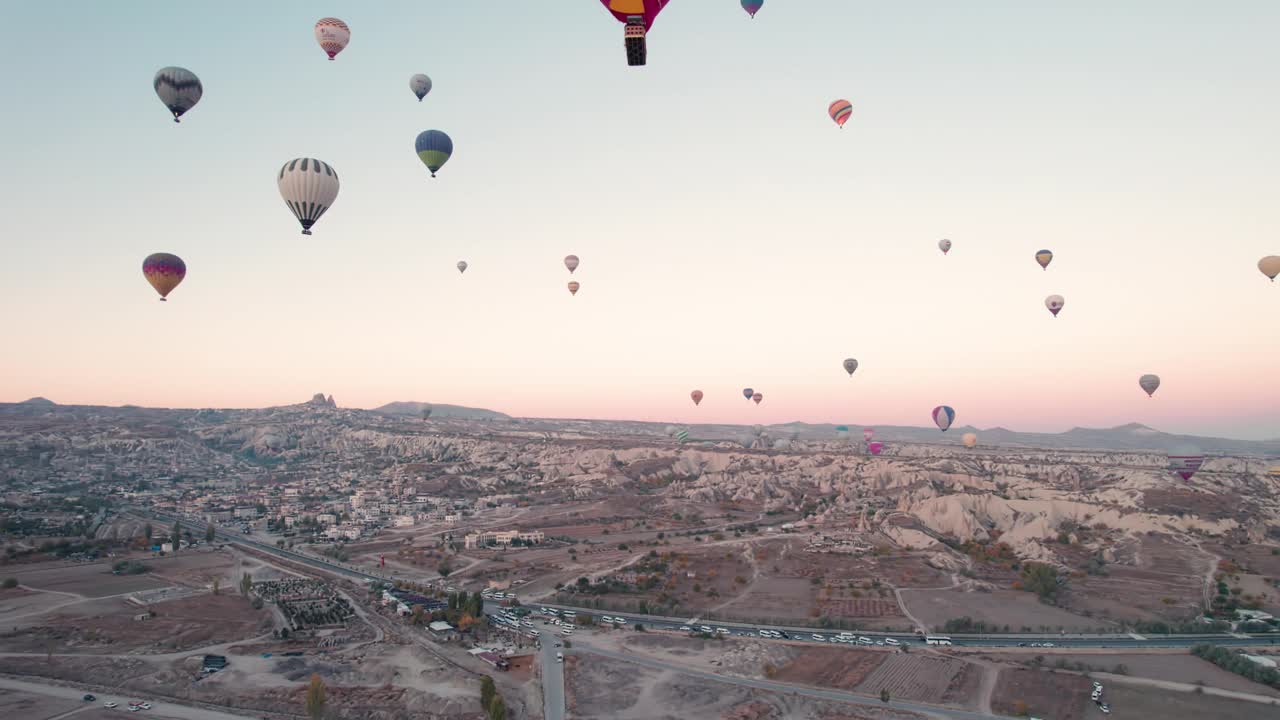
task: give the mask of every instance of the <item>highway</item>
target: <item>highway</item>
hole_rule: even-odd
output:
[[[561,640],[540,643],[539,661],[541,666],[544,703],[544,720],[564,720],[566,709],[565,696],[564,669],[563,664],[557,660],[556,654],[564,651]]]
[[[83,703],[81,707],[64,715],[73,716],[79,712],[94,708],[102,708],[105,702],[117,702],[117,711],[129,715],[127,708],[130,699],[146,699],[145,694],[135,693],[127,696],[116,693],[101,693],[94,691],[44,683],[31,680],[20,680],[0,676],[0,688],[32,694],[78,701]],[[176,704],[171,702],[149,701],[153,708],[138,717],[154,715],[181,720],[244,720],[247,715]],[[92,703],[81,699],[87,692],[91,692],[97,697]]]
[[[1186,648],[1203,643],[1225,646],[1263,646],[1280,644],[1280,633],[1257,636],[1225,634],[1181,635],[1138,635],[1134,634],[1092,635],[1054,634],[948,635],[953,645],[968,647],[1043,647],[1047,650],[1081,648],[1112,648],[1131,649],[1156,648]],[[841,631],[813,628],[757,625],[733,622],[703,621],[696,618],[681,619],[543,603],[527,606],[535,611],[542,607],[574,611],[581,615],[620,617],[630,626],[639,623],[652,630],[695,631],[703,625],[712,629],[725,628],[730,636],[758,635],[760,629],[774,630],[783,636],[773,639],[831,644]],[[215,537],[227,543],[238,544],[321,570],[346,576],[362,582],[389,582],[391,577],[375,575],[320,558],[252,540],[238,533],[215,529]],[[883,633],[859,630],[853,636],[869,638],[873,644],[882,643],[891,638],[901,643],[924,645],[922,637],[909,633]],[[177,520],[199,537],[203,537],[204,527],[165,513],[135,508],[134,513],[150,516],[169,524]],[[485,610],[490,614],[503,607],[500,602],[486,601]]]

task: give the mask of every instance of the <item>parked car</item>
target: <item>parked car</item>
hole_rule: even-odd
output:
[[[82,699],[87,702],[92,702],[96,700],[95,696],[91,694],[85,694]]]
[[[118,707],[118,703],[112,701],[108,701],[104,703],[104,707],[111,709]]]

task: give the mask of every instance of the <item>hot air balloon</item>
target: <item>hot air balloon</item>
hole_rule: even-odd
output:
[[[283,198],[302,226],[302,234],[311,235],[311,228],[336,200],[340,185],[336,171],[327,163],[311,158],[297,158],[284,164],[278,174],[278,187]]]
[[[163,68],[156,73],[153,80],[153,87],[157,95],[172,114],[175,123],[180,122],[179,118],[195,106],[202,97],[203,89],[201,82],[195,74],[184,68],[171,66]]]
[[[1046,270],[1053,258],[1053,253],[1046,249],[1037,252],[1035,256],[1036,261]]]
[[[852,113],[852,106],[850,102],[842,98],[831,103],[828,109],[829,115],[834,122],[842,129]]]
[[[759,424],[756,424],[752,426],[753,433],[757,436],[763,436],[765,433],[765,427]]]
[[[424,404],[421,410],[421,414],[424,421],[430,418],[433,412],[433,405],[429,404]]]
[[[576,270],[580,263],[578,256],[572,254],[565,257],[564,264],[571,274]]]
[[[1280,256],[1268,256],[1261,259],[1258,263],[1258,267],[1261,272],[1274,282],[1277,276],[1280,276]]]
[[[737,442],[745,448],[749,449],[753,447],[755,440],[755,436],[748,434],[742,434],[737,437]]]
[[[327,54],[330,62],[348,45],[351,33],[349,28],[341,19],[327,17],[317,21],[314,30],[316,40]]]
[[[873,455],[879,455],[883,448],[883,443],[878,441],[868,443],[868,448],[869,452]]]
[[[1064,298],[1060,295],[1050,295],[1045,299],[1044,303],[1047,309],[1056,317],[1064,306]]]
[[[764,3],[764,0],[741,0],[741,4],[744,10],[753,18],[757,12],[761,9]]]
[[[955,416],[955,411],[950,406],[936,406],[932,412],[933,419],[936,425],[944,432],[950,427],[954,420]]]
[[[605,8],[619,21],[625,24],[624,31],[624,41],[629,66],[642,66],[646,64],[647,56],[646,35],[657,16],[671,0],[600,0]]]
[[[705,394],[700,390],[695,390],[690,393],[691,398],[695,404],[695,406],[699,405]]]
[[[938,242],[938,246],[943,253],[947,254],[952,247],[952,242],[948,239],[943,239]]]
[[[752,388],[743,388],[743,394],[746,399],[750,400],[753,396],[754,392]]]
[[[1139,386],[1151,397],[1160,385],[1161,381],[1157,375],[1151,374],[1145,374],[1139,378]]]
[[[410,78],[409,85],[410,89],[420,102],[432,90],[432,82],[428,75],[422,74],[415,74]]]
[[[576,281],[570,281],[567,286],[571,294],[576,296],[576,294],[580,288],[580,284]]]
[[[1194,455],[1169,455],[1168,459],[1171,470],[1185,481],[1190,480],[1193,475],[1201,468],[1205,460],[1203,455],[1196,454]]]
[[[459,261],[456,265],[457,268],[460,273],[464,273],[468,267],[468,263],[465,261]]]
[[[450,137],[444,132],[437,130],[427,130],[418,135],[415,142],[415,149],[419,159],[429,168],[432,178],[436,177],[436,173],[450,158],[453,151],[453,145]]]
[[[864,428],[863,432],[864,440],[868,442],[874,437],[875,430],[872,428]]]
[[[852,358],[848,358],[843,361],[843,368],[851,377],[858,367],[858,361]]]
[[[681,429],[676,432],[674,436],[677,442],[683,443],[688,440],[689,434],[687,430]]]
[[[763,394],[759,392],[754,392],[751,398],[757,405],[761,403],[763,399]]]
[[[962,437],[962,441],[965,447],[970,449],[976,446],[977,442],[977,435],[973,433],[965,433]]]
[[[834,428],[836,432],[843,433],[849,433],[849,427],[845,425],[839,425]]]
[[[182,259],[175,255],[167,253],[154,253],[143,260],[142,270],[145,278],[159,294],[161,301],[166,301],[167,295],[181,283],[185,277],[186,267]]]

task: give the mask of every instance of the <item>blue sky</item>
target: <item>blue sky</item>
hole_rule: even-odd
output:
[[[487,406],[519,414],[742,422],[794,420],[923,424],[936,403],[956,406],[958,423],[1048,431],[1138,421],[1168,430],[1259,437],[1280,436],[1280,390],[1270,383],[1280,338],[1272,329],[1280,295],[1253,267],[1261,255],[1280,254],[1276,192],[1280,4],[1265,2],[870,2],[770,0],[754,21],[732,0],[674,0],[653,26],[646,68],[626,67],[619,25],[594,1],[506,2],[32,3],[9,9],[0,151],[10,208],[0,219],[0,300],[12,344],[1,360],[0,399],[45,395],[61,402],[252,406],[296,401],[323,389],[350,406],[413,399]],[[287,159],[306,155],[330,161],[344,183],[334,207],[305,239],[277,193],[273,174]],[[154,71],[172,64],[199,74],[206,96],[175,126],[150,88]],[[180,254],[191,270],[168,304],[156,303],[138,268],[156,250]],[[456,154],[434,181],[413,155],[413,137],[431,127],[451,134]],[[311,35],[316,18],[340,16],[354,33],[348,50],[329,63]],[[570,299],[561,257],[578,253],[583,291]],[[824,111],[839,96],[853,101],[854,117],[838,131]],[[435,88],[420,105],[406,86],[413,72],[429,73]],[[1140,373],[1159,372],[1166,382],[1152,402],[1135,385]],[[749,414],[735,392],[748,384],[767,394]],[[1063,293],[1068,305],[1055,321],[1041,305],[1046,294]],[[1031,258],[1042,246],[1058,253],[1047,274]],[[838,366],[849,355],[863,364],[851,381]],[[708,394],[696,412],[686,395],[697,386]],[[946,259],[934,247],[941,236],[956,242]]]

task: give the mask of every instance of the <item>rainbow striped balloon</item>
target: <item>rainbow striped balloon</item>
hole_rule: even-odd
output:
[[[848,100],[840,99],[831,103],[829,107],[829,115],[835,121],[838,126],[842,128],[852,114],[852,105]]]

